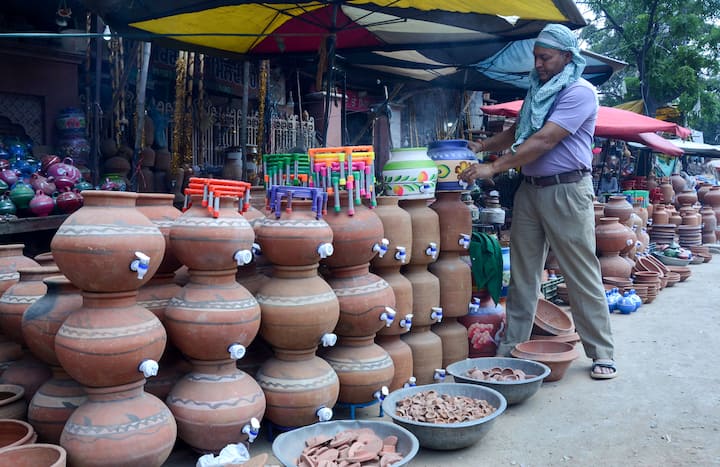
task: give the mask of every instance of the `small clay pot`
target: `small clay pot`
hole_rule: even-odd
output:
[[[24,419],[27,411],[27,403],[24,399],[25,389],[21,386],[13,384],[0,384],[0,419]],[[3,464],[0,461],[0,465],[13,465],[11,464]]]
[[[0,449],[0,465],[15,466],[54,467],[65,467],[67,455],[65,449],[60,446],[51,444],[27,444],[29,445],[18,446]]]
[[[0,449],[35,443],[37,436],[32,425],[24,421],[12,419],[0,419]]]
[[[550,367],[551,371],[550,375],[544,379],[548,382],[557,381],[563,378],[572,361],[579,357],[579,351],[571,344],[562,342],[530,340],[516,345],[514,349],[511,351],[511,355],[517,358],[522,358],[537,361],[545,364]]]

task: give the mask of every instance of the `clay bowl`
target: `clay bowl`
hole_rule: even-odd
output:
[[[520,403],[534,395],[540,387],[544,378],[550,374],[550,368],[541,363],[529,360],[512,358],[490,357],[482,357],[462,360],[451,364],[446,367],[446,371],[459,383],[477,384],[494,389],[504,396],[508,405]],[[475,368],[482,370],[487,370],[495,367],[504,368],[510,368],[514,370],[522,370],[527,375],[535,375],[531,378],[517,381],[495,381],[481,380],[468,376],[467,372]]]
[[[542,340],[558,342],[563,342],[568,343],[574,345],[580,342],[580,338],[578,332],[571,332],[573,333],[564,334],[556,336],[549,336],[536,334],[532,334],[530,340]]]
[[[575,329],[571,317],[558,306],[547,300],[540,298],[537,303],[536,311],[533,328],[533,332],[537,334],[550,335],[558,335],[572,333]]]
[[[10,419],[0,419],[0,449],[34,443],[37,439],[37,435],[32,425],[22,420]]]
[[[273,453],[283,465],[292,467],[296,466],[296,461],[306,446],[305,441],[310,438],[321,435],[333,436],[342,431],[352,429],[369,428],[381,438],[392,436],[397,436],[397,451],[405,456],[392,466],[399,466],[408,464],[416,455],[419,449],[418,439],[412,433],[400,426],[384,421],[352,420],[333,421],[321,422],[295,429],[281,434],[273,441],[272,448]]]
[[[12,384],[0,384],[0,418],[5,419],[25,419],[27,412],[27,403],[24,398],[25,392],[23,386]]]
[[[572,344],[561,342],[557,342],[542,340],[531,340],[516,345],[514,349],[511,351],[511,355],[517,358],[521,358],[540,362],[550,367],[551,371],[550,375],[544,379],[549,382],[553,381],[557,381],[563,378],[572,361],[579,357],[579,352]]]
[[[495,420],[505,411],[507,404],[505,397],[497,391],[488,387],[477,384],[453,383],[439,383],[398,389],[387,395],[382,404],[383,411],[397,424],[405,428],[416,436],[420,445],[424,448],[439,450],[453,450],[463,448],[477,443],[491,428]],[[490,415],[479,419],[458,423],[438,424],[415,421],[400,417],[396,414],[396,406],[398,401],[414,394],[431,390],[439,393],[454,396],[464,396],[484,400],[497,409]]]
[[[0,449],[0,465],[4,466],[23,467],[66,467],[66,450],[60,446],[51,444],[26,444],[28,445],[17,446]]]

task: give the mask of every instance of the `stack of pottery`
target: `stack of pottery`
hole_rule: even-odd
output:
[[[262,250],[262,254],[272,265],[272,279],[263,284],[256,294],[262,313],[260,335],[272,348],[274,356],[266,360],[257,371],[255,376],[267,399],[265,418],[276,425],[284,427],[297,427],[311,424],[328,416],[327,412],[337,401],[339,390],[338,375],[327,362],[316,355],[317,345],[333,345],[336,339],[332,333],[338,321],[339,313],[338,299],[329,285],[317,272],[322,257],[333,253],[333,231],[322,217],[323,205],[315,200],[323,194],[317,189],[309,189],[305,194],[300,188],[286,187],[284,191],[272,190],[267,195],[273,212],[257,222],[255,229],[257,241]]]
[[[80,290],[63,276],[57,275],[43,279],[48,292],[25,310],[22,320],[22,331],[26,342],[33,355],[50,366],[53,377],[39,387],[29,404],[28,411],[28,421],[33,425],[41,441],[55,444],[59,444],[62,431],[65,424],[74,410],[86,401],[86,394],[84,389],[77,381],[73,380],[61,366],[55,352],[55,337],[60,327],[70,314],[82,306],[82,296]]]
[[[470,211],[462,201],[460,191],[439,191],[436,195],[436,201],[430,206],[438,215],[440,231],[440,253],[437,261],[429,265],[429,271],[439,279],[440,306],[443,311],[442,321],[432,326],[432,331],[440,337],[442,342],[442,367],[444,368],[453,363],[467,358],[469,350],[468,331],[466,327],[458,322],[458,318],[466,316],[472,297],[472,278],[470,266],[459,257],[466,254],[470,244],[470,237],[472,233],[472,223]]]
[[[372,272],[383,278],[392,288],[394,293],[396,316],[390,327],[382,327],[377,333],[375,340],[389,355],[393,362],[395,372],[389,387],[391,391],[401,388],[413,378],[413,361],[411,348],[399,337],[411,329],[413,316],[412,285],[408,279],[400,272],[402,266],[407,263],[412,256],[412,227],[410,215],[398,205],[399,198],[395,196],[382,196],[377,198],[377,205],[375,212],[383,224],[384,236],[389,242],[389,251],[383,256],[375,256],[371,262]]]
[[[55,121],[58,137],[57,148],[58,154],[62,157],[70,157],[78,164],[83,165],[87,164],[90,151],[90,145],[86,138],[86,120],[84,112],[80,109],[76,108],[66,108],[59,113]]]
[[[410,214],[412,226],[412,257],[402,272],[412,285],[413,325],[410,332],[402,336],[403,341],[411,347],[413,356],[413,372],[418,384],[431,384],[443,375],[438,370],[442,370],[442,341],[431,329],[432,325],[441,321],[443,311],[440,305],[440,280],[428,270],[428,265],[436,261],[440,250],[440,229],[438,213],[428,207],[426,199],[408,199],[400,201],[400,206]]]
[[[385,255],[388,251],[389,241],[383,237],[384,231],[382,222],[375,212],[362,204],[357,204],[353,215],[343,210],[328,213],[326,220],[333,232],[334,254],[322,260],[321,264],[330,268],[326,278],[338,298],[340,314],[335,330],[338,337],[337,345],[324,350],[321,355],[337,373],[340,383],[338,402],[349,406],[366,404],[375,400],[379,392],[391,384],[395,371],[393,361],[385,350],[374,342],[376,333],[386,327],[392,327],[396,316],[394,292],[388,282],[369,271],[370,261],[377,255]]]
[[[636,240],[632,231],[627,227],[619,223],[618,217],[602,217],[599,221],[595,229],[597,251],[598,249],[602,276],[629,278],[632,270],[632,264],[620,256],[620,252],[625,249],[633,246]]]
[[[173,206],[174,195],[168,194],[161,194],[139,193],[136,203],[137,209],[144,215],[160,230],[165,240],[165,252],[160,265],[158,269],[149,282],[139,289],[137,300],[138,304],[154,313],[163,324],[165,317],[165,309],[170,300],[180,292],[180,286],[175,283],[175,273],[182,265],[173,252],[169,239],[170,229],[174,221],[181,215],[180,211]],[[175,346],[168,342],[160,362],[160,368],[157,376],[151,379],[146,383],[145,390],[162,400],[166,398],[171,388],[183,374],[189,371],[188,365]]]
[[[178,260],[188,268],[189,281],[165,307],[165,325],[171,342],[191,363],[192,369],[173,386],[166,401],[177,421],[178,437],[198,451],[217,453],[228,444],[253,440],[266,406],[264,394],[255,380],[236,366],[236,361],[242,357],[260,329],[260,307],[253,295],[235,280],[237,266],[251,262],[254,230],[240,212],[249,185],[242,182],[191,178],[185,193],[190,199],[190,207],[171,224],[169,235],[171,249]]]
[[[61,434],[60,443],[67,451],[69,460],[73,465],[105,465],[127,463],[137,465],[160,466],[170,454],[177,435],[176,423],[171,413],[163,402],[143,390],[146,377],[152,375],[165,347],[166,334],[162,324],[154,314],[136,303],[137,290],[149,280],[159,267],[165,248],[163,235],[152,222],[135,209],[136,193],[89,191],[85,195],[85,205],[67,218],[57,231],[51,243],[53,256],[62,273],[82,291],[83,305],[68,315],[55,336],[56,357],[68,375],[85,387],[88,399],[71,414]]]
[[[717,225],[720,226],[720,186],[713,186],[708,190],[703,199],[703,204],[712,208],[715,214],[716,220]],[[719,233],[716,229],[716,235]]]
[[[27,267],[40,266],[36,261],[23,255],[24,244],[9,244],[7,245],[0,245],[0,294],[4,294],[6,290],[18,281],[19,277],[18,268]],[[0,375],[4,371],[11,362],[18,360],[22,357],[22,351],[20,346],[16,343],[8,339],[4,334],[0,333]]]
[[[28,308],[45,295],[46,291],[44,279],[50,276],[59,274],[59,269],[55,266],[19,268],[20,280],[6,290],[0,299],[0,325],[5,335],[20,345],[23,350],[23,358],[11,363],[5,370],[0,379],[0,383],[22,385],[25,390],[25,397],[28,402],[32,399],[37,389],[51,377],[50,369],[46,364],[36,359],[27,349],[27,343],[24,337],[21,324],[23,319],[23,315]]]
[[[704,244],[708,243],[711,244],[717,242],[716,232],[717,226],[717,220],[714,212],[710,206],[706,206],[701,209],[700,213],[702,217],[702,243]]]

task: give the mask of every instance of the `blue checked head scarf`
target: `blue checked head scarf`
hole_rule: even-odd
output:
[[[530,86],[520,111],[515,136],[515,143],[511,146],[514,153],[516,148],[544,125],[546,117],[554,102],[557,94],[569,84],[578,80],[581,76],[586,63],[585,59],[581,56],[576,36],[565,26],[558,24],[549,24],[543,28],[536,40],[535,45],[542,47],[572,52],[572,58],[562,71],[543,84],[539,79],[537,71],[533,68],[529,75]]]

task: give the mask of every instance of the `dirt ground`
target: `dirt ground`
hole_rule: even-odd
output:
[[[416,467],[497,465],[516,466],[701,466],[720,465],[720,282],[720,254],[707,264],[691,265],[693,274],[688,280],[661,291],[654,302],[629,315],[613,314],[611,318],[616,346],[616,358],[620,374],[617,379],[600,381],[589,378],[590,360],[584,357],[576,360],[561,381],[544,384],[536,395],[522,404],[511,407],[497,419],[491,431],[476,445],[457,451],[434,451],[421,449],[411,465]],[[193,466],[198,456],[179,442],[165,467]],[[264,431],[250,449],[251,454],[270,453],[270,465],[280,465],[272,455],[271,446]],[[377,418],[379,410],[377,405],[359,411],[359,418]],[[347,413],[337,413],[335,418],[348,418]]]

